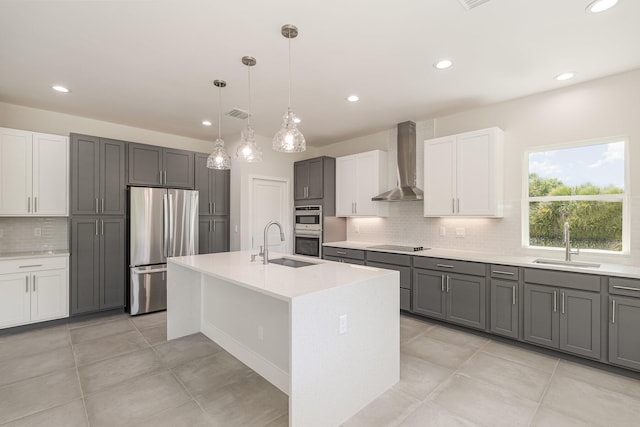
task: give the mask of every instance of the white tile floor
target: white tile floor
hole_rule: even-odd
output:
[[[287,397],[203,335],[198,334],[166,343],[166,313],[131,318],[123,314],[84,322],[48,327],[0,337],[0,426],[108,426],[131,425],[154,426],[288,426]],[[401,316],[401,381],[345,423],[343,427],[366,426],[631,426],[640,425],[640,381],[421,320]]]

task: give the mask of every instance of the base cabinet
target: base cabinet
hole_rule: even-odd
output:
[[[229,251],[229,217],[199,216],[199,246],[198,253],[201,254],[223,252]]]
[[[345,249],[327,246],[323,248],[323,259],[332,261],[336,262],[340,262],[359,265],[365,265],[365,251],[361,250],[353,249]]]
[[[371,251],[366,251],[366,265],[374,267],[398,271],[400,276],[400,310],[411,311],[411,283],[412,279],[411,268],[412,264],[410,255],[384,253]]]
[[[640,325],[640,298],[635,298],[616,296],[610,296],[609,301],[610,312],[609,321],[609,362],[621,366],[631,368],[636,370],[640,370],[640,334],[637,329]]]

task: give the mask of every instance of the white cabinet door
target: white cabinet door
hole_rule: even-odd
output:
[[[372,151],[336,158],[336,216],[348,217],[363,216],[388,216],[388,202],[373,202],[372,198],[386,190],[386,164],[387,160],[386,153],[377,149]]]
[[[336,159],[336,216],[340,217],[353,216],[354,211],[356,176],[355,172],[356,160],[354,156],[345,156]]]
[[[68,215],[68,196],[69,156],[68,137],[35,133],[33,139],[33,203],[32,212],[37,215]]]
[[[425,145],[424,155],[425,183],[424,216],[445,216],[454,214],[455,210],[455,137],[444,137],[428,141]]]
[[[355,202],[355,214],[359,216],[374,216],[378,215],[378,205],[386,202],[374,202],[371,199],[381,193],[383,190],[379,190],[379,172],[378,152],[373,151],[364,153],[356,158],[355,172],[356,192],[354,200]]]
[[[4,274],[0,275],[0,328],[18,325],[30,322],[30,289],[29,274],[18,273],[12,274]]]
[[[68,282],[66,270],[51,270],[32,273],[31,278],[31,321],[40,321],[60,318],[68,316]]]
[[[32,212],[32,133],[13,129],[0,128],[0,214],[9,215],[27,215]]]
[[[491,215],[493,211],[492,207],[493,201],[493,174],[491,158],[491,146],[490,135],[486,132],[466,134],[458,138],[456,155],[457,171],[457,197],[458,205],[457,214],[462,215]]]

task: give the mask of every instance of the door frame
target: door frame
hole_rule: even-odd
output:
[[[282,224],[283,229],[285,236],[285,252],[292,253],[293,228],[291,223],[293,214],[293,202],[291,196],[291,179],[283,177],[259,175],[248,175],[248,190],[247,209],[241,209],[241,217],[242,229],[247,231],[242,233],[241,244],[241,250],[251,250],[252,246],[253,226],[253,219],[252,217],[254,205],[254,197],[253,190],[255,181],[273,181],[279,183],[284,184],[284,198],[286,206],[286,210],[290,215],[285,214],[285,219]]]

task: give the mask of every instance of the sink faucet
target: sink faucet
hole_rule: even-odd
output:
[[[571,255],[576,254],[574,255],[579,255],[579,249],[571,249],[570,232],[570,227],[569,222],[565,222],[564,225],[564,232],[565,254],[565,261],[571,261]]]
[[[264,229],[264,247],[262,255],[263,257],[263,264],[269,264],[268,253],[268,231],[269,227],[273,225],[277,225],[280,231],[281,242],[285,240],[283,229],[281,225],[278,221],[271,221],[267,223]]]

